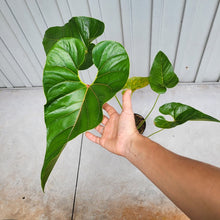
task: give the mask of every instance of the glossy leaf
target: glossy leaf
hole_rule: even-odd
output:
[[[188,121],[209,121],[220,122],[219,120],[201,112],[187,105],[186,105],[179,103],[171,102],[173,103],[169,103],[165,104],[159,108],[159,110],[162,114],[167,115],[169,115],[173,117],[174,121],[167,121],[163,116],[159,116],[154,119],[154,122],[157,127],[162,128],[171,128],[184,123]]]
[[[97,76],[95,80],[91,85],[87,85],[81,82],[78,73],[79,66],[83,63],[85,56],[86,48],[80,40],[72,38],[63,38],[53,46],[47,56],[46,64],[44,70],[43,81],[44,91],[47,101],[45,108],[45,121],[47,129],[47,146],[44,163],[41,174],[41,182],[43,190],[48,178],[58,158],[68,141],[74,138],[78,135],[97,126],[102,121],[103,115],[102,108],[103,104],[113,97],[118,91],[122,89],[126,82],[129,74],[129,61],[128,56],[125,50],[119,43],[111,41],[103,41],[95,46],[92,53],[93,61],[98,70]]]
[[[146,87],[149,83],[148,77],[132,77],[128,79],[124,87],[123,86],[124,91],[122,93],[123,95],[126,89],[130,89],[132,90],[132,94],[135,90],[140,89]]]
[[[83,42],[86,47],[86,53],[84,62],[80,65],[79,69],[81,70],[86,69],[93,65],[92,58],[92,50],[95,45],[91,42],[99,36],[104,32],[104,23],[96,19],[88,17],[72,17],[74,18],[70,19],[68,23],[67,23],[63,26],[58,26],[49,28],[45,33],[43,41],[43,43],[44,49],[47,55],[51,48],[59,39],[66,37],[73,37],[79,39]]]
[[[175,73],[174,72],[173,67],[166,55],[161,51],[159,51],[154,60],[150,71],[149,82],[152,90],[156,92],[157,93],[162,94],[166,92],[167,88],[171,88],[175,86],[176,86],[179,81],[179,80]]]

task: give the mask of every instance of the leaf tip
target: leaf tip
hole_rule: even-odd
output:
[[[41,174],[41,188],[43,192],[44,194],[45,192],[45,186],[46,182],[43,180],[42,173]]]

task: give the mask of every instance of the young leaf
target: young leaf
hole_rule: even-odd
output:
[[[174,72],[173,67],[166,55],[161,51],[159,51],[156,56],[154,60],[150,71],[149,82],[152,90],[156,92],[157,93],[162,94],[166,92],[167,88],[171,88],[175,86],[176,86],[179,81],[179,80],[175,73]]]
[[[171,128],[184,123],[188,121],[209,121],[220,122],[219,120],[201,112],[187,105],[186,105],[179,103],[171,102],[173,103],[169,103],[165,104],[159,108],[159,110],[162,114],[166,115],[170,115],[173,117],[174,121],[167,121],[163,116],[159,116],[154,119],[154,122],[157,127],[162,128]]]
[[[68,141],[74,138],[78,135],[97,126],[102,121],[103,115],[102,108],[103,104],[113,97],[118,91],[122,89],[127,80],[129,73],[129,61],[128,56],[125,50],[119,43],[111,41],[104,41],[96,45],[93,50],[92,55],[94,63],[98,69],[97,77],[92,85],[87,85],[80,81],[78,74],[79,66],[83,63],[85,56],[86,48],[80,40],[73,38],[63,38],[54,45],[48,54],[44,70],[43,81],[44,91],[47,101],[45,108],[45,121],[47,129],[47,145],[45,157],[41,175],[41,182],[43,190],[47,180],[58,158]]]
[[[43,44],[46,55],[47,54],[55,43],[62,38],[67,37],[73,37],[81,40],[84,44],[86,48],[86,53],[84,62],[80,65],[79,69],[81,70],[86,69],[93,65],[92,58],[92,50],[95,45],[91,42],[99,36],[104,32],[104,23],[96,19],[88,17],[82,17],[84,16],[80,17],[74,17],[70,19],[68,23],[67,23],[63,26],[58,26],[49,28],[45,33],[43,41]]]
[[[122,93],[123,95],[126,89],[130,89],[132,90],[132,94],[135,90],[140,89],[147,86],[149,83],[148,77],[132,77],[128,79],[124,87],[123,86],[124,91]]]

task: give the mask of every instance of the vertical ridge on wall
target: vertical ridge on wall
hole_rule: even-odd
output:
[[[213,16],[209,29],[205,42],[202,52],[198,67],[196,73],[195,77],[194,78],[194,82],[197,81],[197,82],[199,81],[198,78],[198,73],[201,66],[202,60],[204,56],[206,48],[207,48],[207,46],[209,39],[213,26],[216,16],[218,10],[219,2],[217,2],[217,5],[215,10]]]
[[[173,65],[175,70],[175,68],[176,60],[179,46],[180,38],[182,30],[182,24],[184,19],[186,4],[186,0],[184,0],[183,6],[182,10],[180,23],[178,32],[177,45],[176,43],[175,55]]]
[[[28,23],[22,21],[28,19],[28,17],[32,15],[30,14],[28,15],[29,10],[28,9],[26,6],[25,2],[21,1],[23,2],[16,1],[16,3],[10,4],[6,2],[6,3],[18,27],[21,31],[23,35],[35,58],[39,65],[35,64],[34,65],[37,71],[42,70],[43,67],[44,57],[43,55],[42,57],[43,51],[39,49],[38,45],[34,43],[36,42],[40,43],[41,41],[42,36],[37,28]],[[21,7],[23,11],[25,7],[25,13],[18,13],[21,11],[17,9],[20,7]],[[40,68],[39,70],[39,66],[40,64]]]
[[[32,82],[31,82],[26,74],[14,56],[11,52],[10,50],[6,45],[1,37],[0,38],[0,47],[2,56],[6,58],[4,59],[10,64],[9,66],[13,67],[15,71],[13,72],[17,75],[11,79],[11,84],[13,84],[15,85],[17,80],[20,78],[22,83],[21,86],[30,87],[32,86]],[[3,74],[8,75],[8,79],[10,77],[9,74],[9,72],[6,72]],[[1,65],[3,65],[3,60],[1,60]]]
[[[220,35],[220,5],[220,0],[219,2],[218,0],[216,9],[213,17],[212,24],[210,28],[209,34],[207,38],[206,48],[205,46],[204,51],[204,52],[200,63],[195,81],[196,82],[198,83],[210,81],[219,81],[220,74],[219,65],[219,59],[220,43],[219,39]],[[211,75],[209,74],[212,73]]]
[[[199,67],[199,62],[201,58],[203,50],[205,46],[207,37],[212,21],[213,15],[215,11],[217,0],[209,1],[203,1],[203,4],[201,4],[201,1],[196,0],[194,1],[187,1],[186,4],[185,14],[182,26],[182,30],[180,38],[179,46],[177,56],[175,69],[178,74],[181,81],[184,82],[193,82],[195,78],[196,72]]]
[[[121,0],[120,2],[121,10],[122,32],[123,30],[123,43],[126,50],[129,56],[130,60],[133,60],[133,51],[132,47],[133,43],[133,38],[132,21],[132,5],[131,0]],[[134,68],[133,63],[130,63],[130,76],[133,76],[134,70]],[[123,7],[123,11],[122,9]]]
[[[219,4],[220,0],[204,1],[195,0],[191,1],[182,0],[178,1],[174,0],[142,0],[138,1],[132,0],[61,0],[0,0],[0,7],[0,87],[23,87],[42,86],[42,81],[43,69],[46,57],[44,51],[42,43],[43,37],[47,28],[53,26],[60,26],[67,22],[72,16],[90,16],[103,21],[105,24],[105,33],[97,39],[95,43],[105,40],[114,40],[119,42],[125,46],[130,58],[130,76],[148,76],[154,57],[159,50],[165,52],[173,64],[181,82],[218,82],[220,75],[220,63],[218,61],[220,46],[220,9]],[[97,70],[94,66],[90,69],[80,73],[83,81],[91,83],[96,76]]]

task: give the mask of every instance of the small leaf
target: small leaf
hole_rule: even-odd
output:
[[[43,81],[44,91],[47,101],[44,111],[47,130],[47,147],[43,167],[41,173],[41,183],[43,190],[50,174],[55,164],[66,144],[78,135],[97,126],[102,121],[103,115],[102,108],[103,104],[113,97],[118,91],[122,89],[126,82],[129,74],[129,58],[124,48],[119,43],[111,41],[104,41],[96,45],[93,50],[92,55],[94,63],[98,69],[98,73],[96,78],[92,85],[87,85],[80,81],[78,73],[79,66],[83,63],[85,56],[86,48],[80,40],[73,38],[63,38],[54,45],[48,54],[44,70]]]
[[[124,87],[123,86],[124,91],[122,93],[123,95],[126,89],[130,89],[132,90],[132,94],[135,90],[140,89],[146,87],[149,83],[148,77],[132,77],[128,79]]]
[[[209,121],[220,122],[219,120],[201,112],[187,105],[186,105],[179,103],[171,102],[173,103],[169,103],[165,104],[159,108],[159,110],[162,114],[166,115],[170,115],[173,117],[174,121],[167,121],[163,116],[159,116],[154,119],[154,122],[157,127],[162,128],[171,128],[184,123],[188,121]]]
[[[154,60],[152,65],[149,78],[149,82],[152,90],[160,94],[162,94],[166,92],[167,88],[171,88],[175,86],[176,86],[179,81],[179,80],[175,73],[174,72],[173,67],[166,55],[161,51],[159,51]]]
[[[74,17],[70,19],[68,23],[67,23],[63,26],[58,26],[49,28],[45,33],[43,41],[43,44],[46,55],[47,54],[55,43],[62,38],[67,37],[73,37],[81,40],[84,44],[86,48],[86,54],[84,62],[80,65],[79,69],[81,70],[86,69],[93,65],[92,58],[92,50],[95,45],[90,43],[104,32],[104,23],[96,19],[88,17],[84,17],[82,16],[80,17]]]

